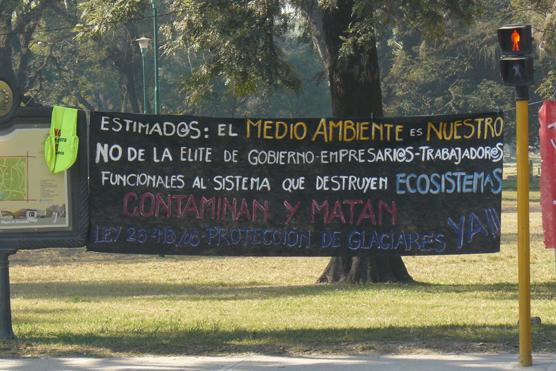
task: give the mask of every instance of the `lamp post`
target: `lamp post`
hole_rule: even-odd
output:
[[[158,57],[158,8],[158,0],[151,0],[152,11],[153,19],[153,36],[154,68],[154,73],[155,87],[154,102],[155,114],[160,114],[159,85]]]
[[[145,61],[147,50],[150,44],[151,39],[146,37],[142,37],[135,40],[139,43],[142,59],[142,68],[143,90],[143,113],[146,114],[147,112],[147,101],[146,84]]]

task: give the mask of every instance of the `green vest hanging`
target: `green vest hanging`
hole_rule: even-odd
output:
[[[53,173],[58,173],[67,170],[73,165],[77,158],[78,153],[79,139],[77,136],[77,122],[78,110],[73,108],[69,108],[58,106],[54,106],[52,111],[50,132],[44,143],[44,150],[45,160],[49,169]]]

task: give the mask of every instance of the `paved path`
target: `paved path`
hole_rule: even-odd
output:
[[[367,355],[345,356],[308,356],[292,357],[253,355],[226,357],[196,357],[192,356],[176,357],[93,358],[53,358],[35,359],[29,358],[7,359],[0,359],[0,370],[8,370],[12,371],[27,370],[39,371],[94,370],[116,371],[125,370],[163,370],[167,371],[184,370],[260,370],[268,371],[275,370],[330,371],[348,370],[352,371],[369,370],[391,371],[395,370],[408,371],[438,371],[471,369],[475,371],[486,370],[505,370],[556,371],[556,354],[535,354],[533,367],[521,368],[517,362],[517,354],[441,354],[439,355]]]

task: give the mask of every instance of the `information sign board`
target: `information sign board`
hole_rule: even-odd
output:
[[[78,160],[69,170],[56,174],[50,172],[44,160],[44,141],[49,133],[51,108],[20,108],[12,118],[0,125],[0,248],[20,249],[27,248],[64,247],[83,246],[86,235],[88,222],[87,184],[87,127],[85,114],[80,112],[78,120],[78,134],[80,140]]]

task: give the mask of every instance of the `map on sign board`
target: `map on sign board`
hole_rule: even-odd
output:
[[[40,128],[18,128],[5,135],[0,136],[0,230],[7,230],[37,228],[67,228],[69,224],[67,219],[68,209],[68,181],[66,173],[53,174],[49,171],[44,162],[43,142],[49,132],[47,127]]]
[[[15,156],[13,157],[0,157],[0,201],[19,201],[27,199],[27,174],[28,172],[27,167],[28,157],[21,157]]]
[[[441,116],[368,118],[279,118],[218,118],[162,115],[158,116],[98,112],[92,114],[90,129],[90,224],[88,248],[94,251],[130,253],[214,255],[336,255],[391,254],[414,255],[486,253],[499,251],[504,118],[496,112]]]

